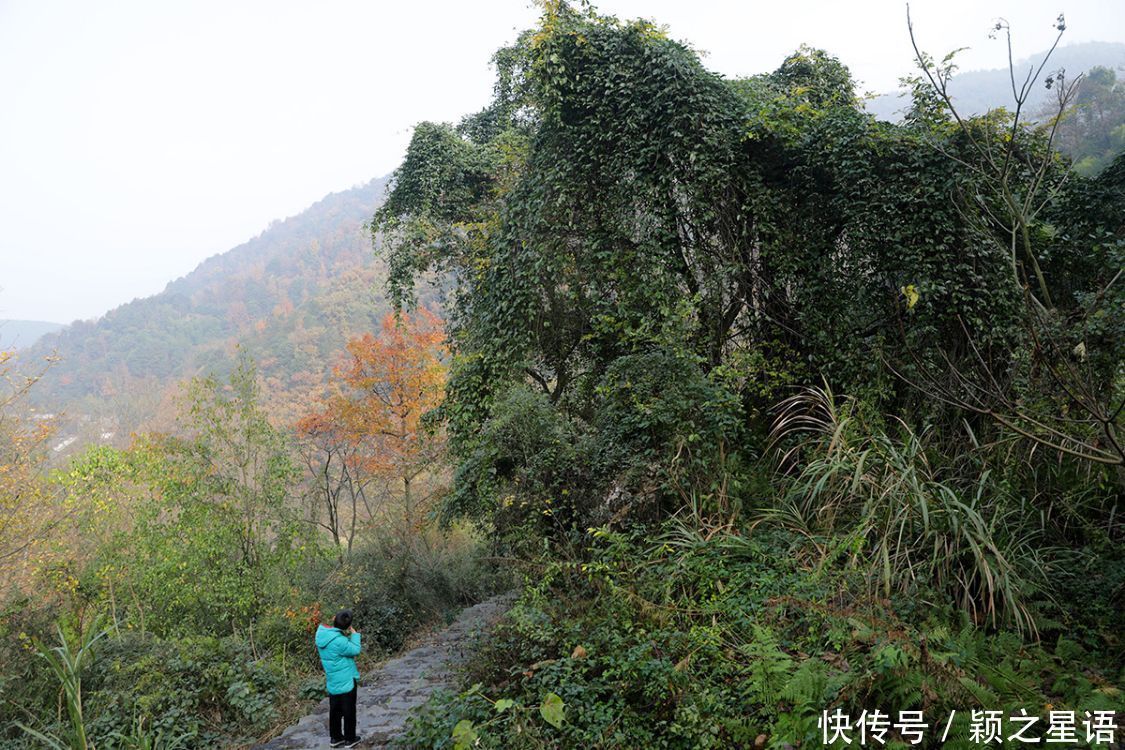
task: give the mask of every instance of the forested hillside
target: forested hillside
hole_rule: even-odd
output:
[[[380,178],[365,185],[328,196],[297,216],[273,223],[257,237],[229,251],[206,260],[193,272],[171,283],[159,294],[120,306],[96,320],[77,322],[40,340],[20,357],[26,362],[54,354],[59,357],[37,385],[30,398],[41,410],[101,418],[99,432],[112,431],[126,441],[131,431],[147,426],[167,427],[172,411],[171,397],[183,379],[212,372],[223,375],[233,370],[237,348],[254,357],[267,384],[267,402],[279,421],[294,421],[301,407],[323,382],[348,338],[375,329],[386,308],[377,290],[385,274],[372,254],[370,237],[363,227],[382,198],[388,181]],[[60,435],[75,427],[71,422],[62,424]]]
[[[0,740],[5,746],[167,750],[246,747],[277,734],[326,695],[311,635],[343,607],[362,634],[361,671],[458,607],[515,588],[515,606],[471,655],[455,689],[435,692],[394,744],[402,748],[707,748],[1119,746],[1125,694],[1125,157],[1098,150],[1099,167],[1084,173],[1060,147],[1091,90],[1052,75],[1059,110],[1045,117],[1029,110],[1044,77],[1016,87],[1010,107],[977,115],[958,109],[950,60],[921,51],[904,120],[887,123],[866,112],[845,60],[802,46],[760,76],[726,79],[654,22],[604,17],[587,4],[548,0],[537,25],[496,53],[494,98],[456,123],[421,122],[380,206],[377,183],[328,199],[154,296],[51,339],[67,359],[39,383],[0,351],[0,378],[11,386],[0,401]],[[24,416],[27,399],[135,404],[189,375],[177,401],[153,397],[176,430],[144,430],[123,446],[90,445],[58,471],[46,471],[50,427]],[[1112,98],[1119,83],[1095,79]]]

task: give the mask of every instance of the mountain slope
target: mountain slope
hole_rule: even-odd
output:
[[[191,273],[168,284],[163,293],[124,304],[96,320],[77,322],[40,340],[24,354],[27,359],[55,355],[59,358],[33,390],[33,402],[42,409],[69,414],[61,432],[81,431],[84,424],[98,425],[88,431],[123,436],[136,429],[170,429],[173,397],[180,382],[194,375],[228,372],[240,347],[257,360],[274,416],[288,421],[323,382],[348,338],[374,328],[386,308],[378,289],[384,272],[374,256],[365,226],[384,194],[387,177],[328,196],[300,214],[273,224],[258,236],[225,253],[207,259]]]
[[[950,83],[950,91],[955,103],[964,114],[980,114],[990,109],[1003,106],[1011,108],[1013,100],[1009,70],[1005,67],[991,70],[976,70],[957,73]],[[1061,68],[1072,78],[1098,65],[1117,70],[1125,66],[1125,43],[1111,42],[1088,42],[1058,47],[1052,56],[1042,76]],[[901,119],[902,111],[910,106],[909,94],[904,92],[893,92],[880,95],[866,103],[866,109],[882,120],[897,121]],[[1027,111],[1034,118],[1049,101],[1051,94],[1040,81],[1031,94]],[[1032,64],[1038,65],[1046,54],[1045,50],[1015,63],[1015,71],[1025,74]]]

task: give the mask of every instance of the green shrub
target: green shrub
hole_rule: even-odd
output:
[[[468,690],[436,696],[413,720],[401,746],[455,747],[454,729],[477,736],[480,747],[695,748],[748,746],[764,733],[770,747],[819,745],[818,715],[837,705],[857,716],[862,709],[923,710],[931,717],[978,707],[1040,714],[1047,705],[1084,711],[1122,701],[1121,666],[1106,650],[1088,650],[1067,640],[1036,644],[1012,632],[984,633],[932,592],[887,599],[872,596],[861,570],[804,567],[800,560],[809,543],[794,533],[759,530],[750,536],[730,530],[703,530],[675,521],[654,538],[651,528],[629,533],[595,531],[587,561],[547,563],[502,624],[480,645],[463,678]],[[557,728],[540,711],[546,696],[560,696],[566,717]]]
[[[317,579],[310,584],[327,617],[340,608],[352,609],[356,626],[364,635],[367,647],[389,652],[401,647],[406,637],[419,626],[440,619],[457,607],[477,602],[507,584],[493,566],[482,559],[483,549],[478,535],[472,527],[462,524],[445,530],[427,529],[398,532],[389,527],[377,531],[353,550],[350,556],[338,564],[327,565],[312,575]]]
[[[715,488],[716,477],[729,473],[742,430],[742,410],[738,398],[721,383],[708,377],[697,358],[662,348],[615,358],[594,386],[588,414],[570,415],[540,390],[517,384],[500,395],[459,465],[454,490],[445,507],[447,515],[488,519],[495,527],[501,541],[518,551],[534,551],[537,540],[566,538],[593,525],[605,524],[617,515],[639,518],[662,517],[694,492],[706,494]]]
[[[546,394],[523,385],[516,385],[500,395],[492,406],[491,413],[458,467],[453,491],[443,507],[446,518],[462,516],[485,519],[493,525],[501,539],[518,547],[520,540],[534,539],[548,534],[561,523],[568,524],[589,513],[595,493],[584,491],[594,484],[590,455],[591,443],[589,431],[553,408]]]
[[[656,471],[661,482],[679,499],[687,489],[706,483],[720,464],[723,446],[729,451],[739,443],[742,421],[740,403],[735,395],[708,379],[696,358],[673,352],[658,350],[618,358],[611,363],[597,388],[599,396],[595,421],[598,431],[598,455],[606,473],[611,476],[638,471]]]
[[[256,659],[248,641],[235,635],[222,638],[203,636],[166,640],[124,632],[120,637],[108,639],[89,671],[91,730],[99,738],[98,747],[114,748],[119,735],[129,736],[136,721],[142,720],[150,732],[168,736],[183,735],[189,747],[208,747],[235,736],[249,739],[267,727],[276,715],[275,702],[287,676],[272,658]]]

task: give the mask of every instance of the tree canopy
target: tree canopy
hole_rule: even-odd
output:
[[[970,397],[951,390],[993,387],[1015,401],[1029,394],[1061,344],[1043,344],[1045,325],[1068,350],[1084,341],[1083,387],[1105,406],[1120,398],[1119,344],[1069,328],[1074,320],[1119,320],[1103,295],[1122,247],[1122,208],[1090,213],[1084,205],[1112,201],[1115,167],[1093,181],[1066,175],[1066,160],[1050,150],[1047,134],[998,111],[963,122],[922,86],[905,124],[879,123],[861,109],[848,68],[823,51],[801,48],[771,74],[730,81],[705,69],[695,52],[646,21],[624,22],[552,2],[538,28],[495,56],[498,75],[494,103],[456,125],[420,124],[373,228],[384,236],[393,299],[408,306],[414,282],[426,270],[445,270],[457,280],[450,316],[455,359],[444,409],[466,466],[477,466],[488,425],[511,388],[536,389],[573,433],[590,439],[591,504],[632,465],[692,452],[696,478],[718,459],[756,450],[742,435],[765,430],[764,412],[793,385],[825,383],[891,413],[941,423],[953,434]],[[1051,196],[1045,211],[1026,216],[1008,210],[1045,191]],[[1104,423],[1098,448],[1116,463]],[[1043,319],[1029,319],[1028,297],[1036,299]],[[714,424],[685,423],[684,414],[706,415]],[[648,447],[638,454],[619,448],[631,439]],[[1012,417],[1015,426],[1041,438],[1035,426]],[[479,491],[475,501],[495,503],[496,491]],[[663,411],[677,430],[654,426]],[[992,403],[981,414],[1003,416]]]

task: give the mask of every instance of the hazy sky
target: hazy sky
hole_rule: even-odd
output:
[[[118,304],[159,291],[208,256],[227,250],[326,195],[389,172],[398,164],[414,124],[422,120],[454,120],[487,104],[492,84],[491,53],[535,21],[539,11],[526,0],[477,0],[473,2],[381,1],[97,0],[0,0],[0,317],[65,321],[98,316]],[[674,36],[707,53],[707,66],[730,76],[773,70],[801,42],[824,48],[842,58],[867,90],[886,91],[913,65],[901,0],[691,0],[602,0],[600,10],[623,17],[647,16],[667,25]],[[994,18],[1005,16],[1015,28],[1017,57],[1046,47],[1058,11],[1067,13],[1069,43],[1092,40],[1125,41],[1125,3],[1121,0],[917,0],[911,5],[922,43],[935,54],[968,45],[962,69],[997,68],[1005,62],[1001,42],[986,39]]]

